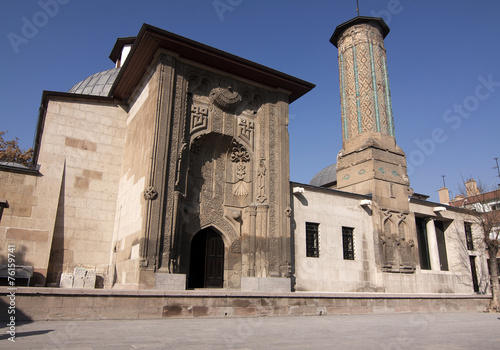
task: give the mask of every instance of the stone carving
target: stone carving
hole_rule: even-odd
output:
[[[388,210],[383,210],[382,213],[385,218],[383,226],[383,233],[380,239],[383,260],[382,263],[382,269],[386,272],[407,273],[411,273],[415,271],[415,265],[413,261],[413,250],[414,244],[413,240],[406,241],[406,225],[405,221],[408,214],[402,213],[397,213],[396,217],[397,223],[397,233],[396,231],[391,218],[394,213]]]
[[[238,120],[238,136],[244,141],[253,149],[253,144],[254,126],[254,122],[249,120],[249,119],[243,117],[239,117]]]
[[[250,160],[249,154],[243,146],[235,142],[232,149],[231,154],[231,161],[236,164],[236,176],[238,181],[234,186],[233,194],[240,199],[240,201],[244,200],[248,196],[249,192],[248,186],[245,181],[246,171],[246,165]]]
[[[258,193],[257,200],[261,203],[265,202],[267,198],[266,199],[265,190],[265,183],[266,169],[264,159],[261,159],[259,163],[259,167],[257,171],[258,183]]]
[[[152,186],[149,186],[143,193],[144,199],[147,200],[154,200],[157,198],[158,194],[157,190]]]
[[[211,90],[209,97],[211,102],[222,110],[226,111],[231,108],[236,106],[242,99],[241,95],[237,92],[233,90],[231,86],[226,87],[228,88],[222,88],[218,87]]]
[[[96,278],[96,271],[80,267],[74,268],[73,273],[62,273],[60,281],[60,288],[84,288],[91,289],[95,288]]]
[[[397,241],[392,235],[385,235],[381,237],[382,249],[384,261],[383,266],[384,271],[390,271],[396,264],[395,254]]]
[[[75,268],[74,270],[73,277],[74,275],[73,284],[73,288],[83,288],[84,286],[86,271],[86,269],[84,268]]]
[[[382,35],[378,29],[365,23],[346,30],[338,41],[341,97],[341,107],[343,127],[343,140],[351,139],[357,135],[366,132],[378,132],[389,135],[394,135],[389,86],[387,74],[386,57]]]
[[[398,250],[400,258],[400,266],[401,272],[414,272],[415,268],[413,261],[413,253],[414,241],[412,240],[407,241],[404,237],[400,239]]]
[[[73,283],[74,277],[72,273],[63,273],[61,274],[60,283],[60,288],[71,288],[73,287]]]
[[[211,79],[206,76],[198,75],[200,74],[196,72],[192,72],[188,74],[189,78],[189,92],[193,95],[200,97],[208,96],[211,86],[213,86]]]
[[[95,270],[87,270],[85,275],[84,282],[84,288],[95,288],[96,277],[96,273]]]
[[[193,105],[191,107],[191,125],[190,132],[193,133],[206,129],[208,125],[208,108],[203,106]]]
[[[290,218],[292,215],[292,209],[291,207],[287,207],[285,210],[285,213],[288,218]]]

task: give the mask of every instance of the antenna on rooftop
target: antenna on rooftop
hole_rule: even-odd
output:
[[[359,0],[356,0],[357,4],[357,9],[356,7],[357,15],[360,16],[359,9]]]
[[[497,177],[499,177],[500,179],[500,169],[498,161],[499,158],[497,157],[493,159],[496,161],[496,167],[493,167],[493,169],[496,169],[498,173]],[[500,183],[499,186],[500,188]]]
[[[445,178],[446,175],[441,175],[441,176],[443,179],[443,187],[445,187],[446,189]]]

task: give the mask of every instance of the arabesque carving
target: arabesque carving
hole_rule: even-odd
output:
[[[212,89],[209,96],[211,102],[215,105],[221,109],[225,111],[236,106],[242,99],[241,95],[237,92],[233,90],[231,86],[226,87],[228,88],[223,88],[219,87]]]
[[[203,106],[193,105],[191,107],[191,127],[189,132],[194,133],[198,131],[206,129],[208,125],[208,108]]]
[[[234,186],[233,194],[240,199],[240,201],[244,200],[248,196],[249,192],[248,186],[245,181],[246,171],[246,165],[250,160],[250,155],[243,146],[235,142],[234,141],[233,147],[231,153],[231,160],[236,166],[236,176],[238,181]]]

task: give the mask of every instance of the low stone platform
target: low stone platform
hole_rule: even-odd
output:
[[[354,314],[377,314],[419,312],[485,312],[491,298],[490,296],[445,294],[396,294],[374,293],[307,293],[303,292],[285,293],[262,293],[220,290],[170,291],[150,290],[122,290],[45,288],[19,287],[15,290],[3,286],[0,290],[0,320],[8,320],[8,308],[15,303],[16,321],[31,320],[88,320],[111,319],[156,319],[174,317],[230,317],[253,316],[292,316]]]

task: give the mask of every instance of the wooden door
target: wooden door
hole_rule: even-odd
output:
[[[224,244],[222,239],[217,233],[213,231],[208,231],[206,239],[206,251],[205,258],[206,256],[205,267],[205,288],[223,288],[224,259]]]

